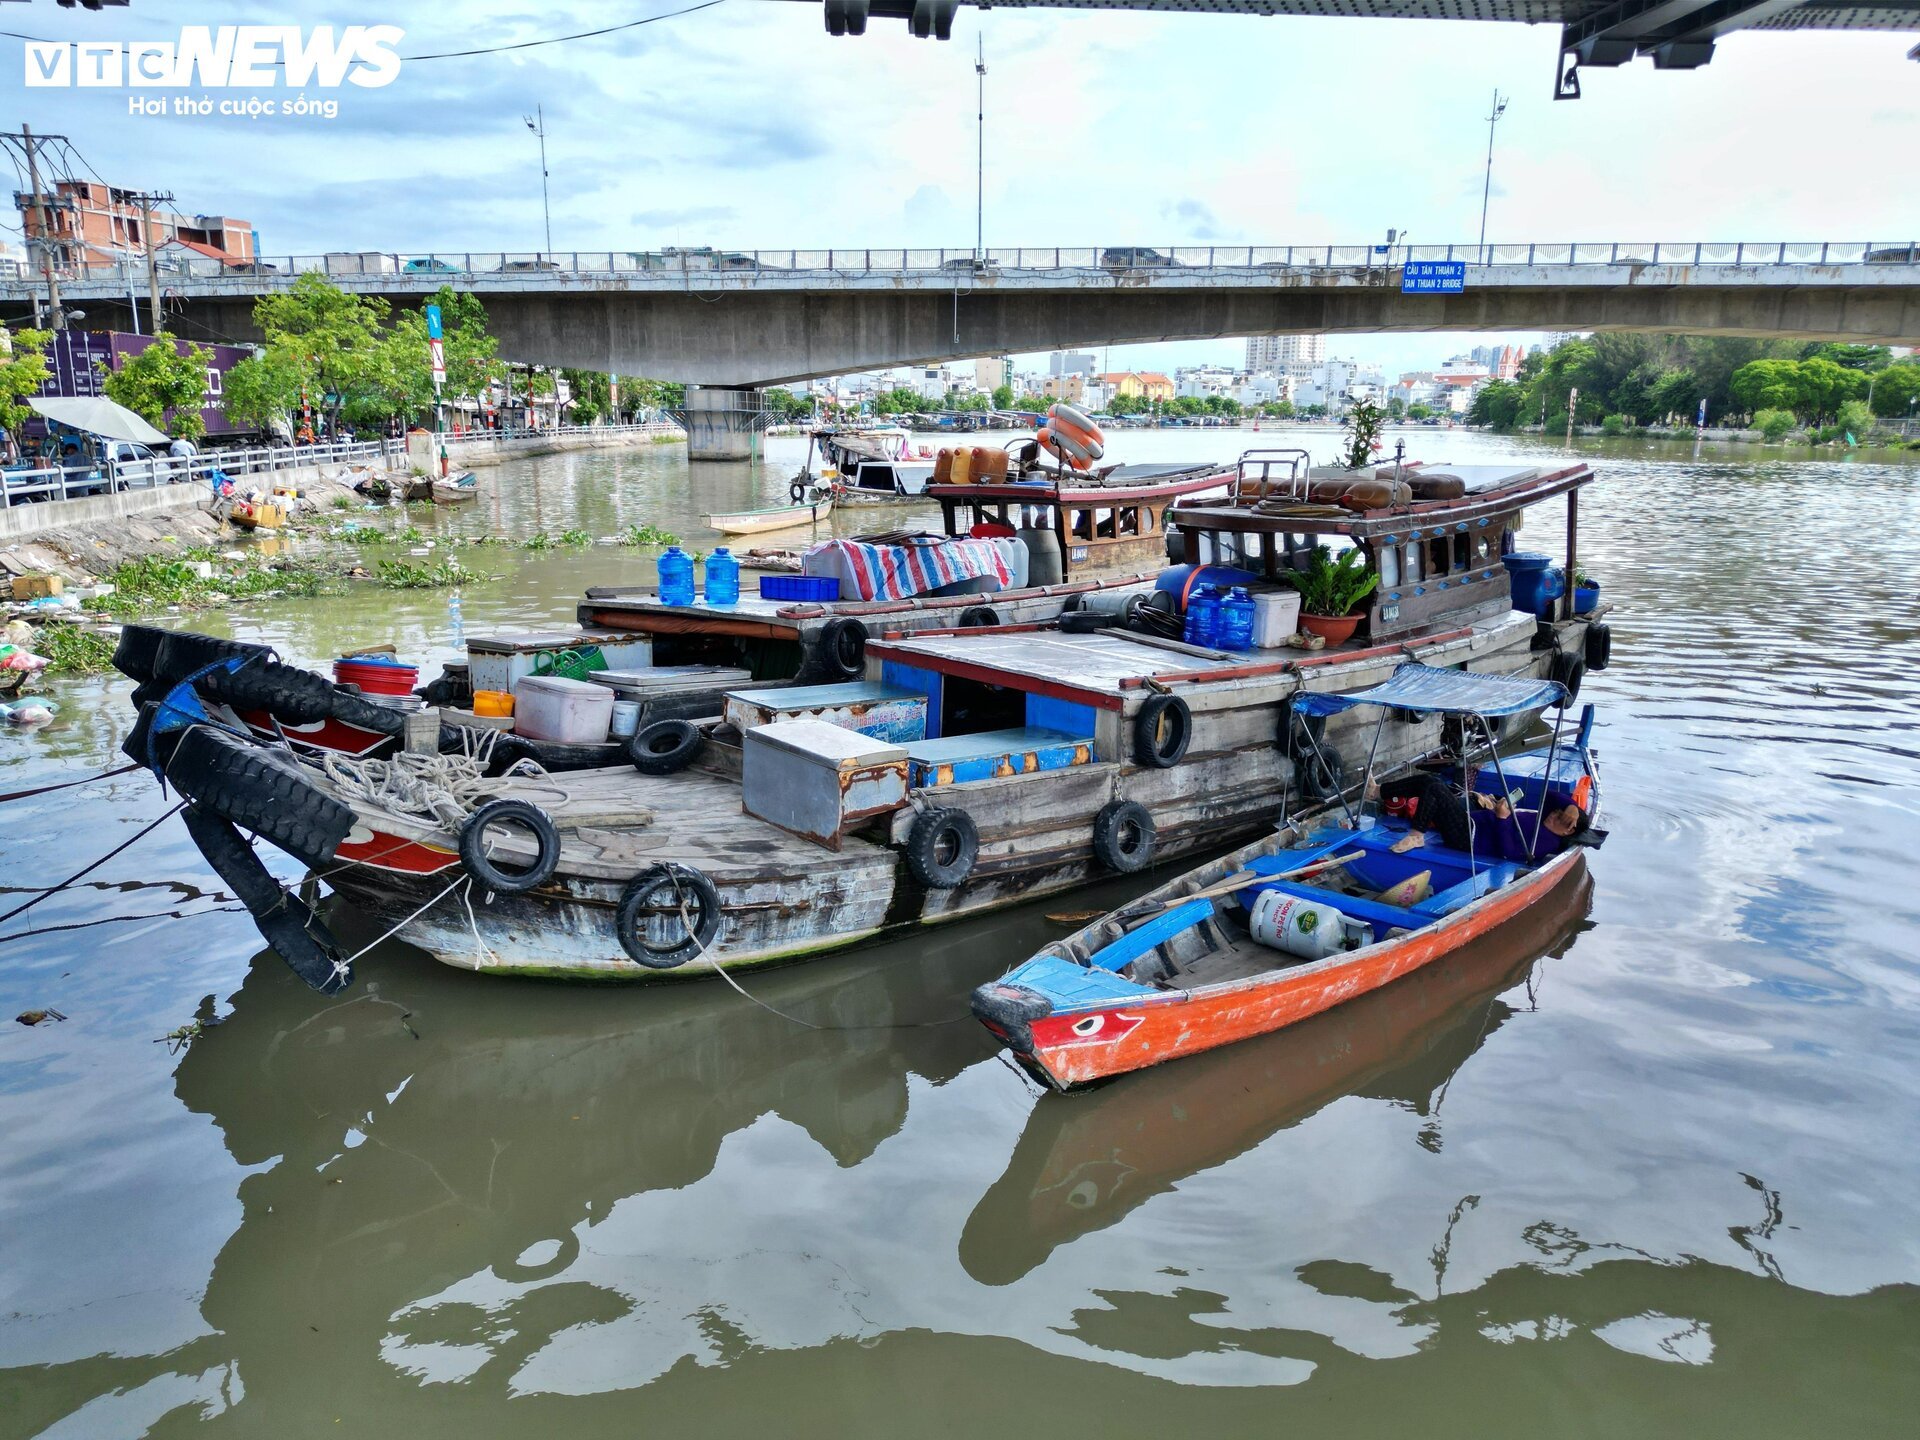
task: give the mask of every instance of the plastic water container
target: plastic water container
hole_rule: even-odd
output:
[[[1221,601],[1218,589],[1211,584],[1201,584],[1192,592],[1187,605],[1183,638],[1188,644],[1206,648],[1217,647],[1218,641]]]
[[[1249,571],[1227,566],[1182,564],[1163,569],[1156,577],[1155,588],[1175,596],[1183,613],[1194,593],[1201,584],[1221,587],[1246,586],[1260,582],[1263,578]]]
[[[1233,587],[1227,597],[1221,602],[1217,640],[1218,648],[1235,652],[1251,650],[1255,615],[1255,603],[1245,587]]]
[[[1249,927],[1253,938],[1259,943],[1303,959],[1316,960],[1371,943],[1372,927],[1364,922],[1352,919],[1334,906],[1296,896],[1276,888],[1262,889],[1249,912]]]
[[[705,562],[706,597],[709,604],[720,606],[732,606],[738,603],[740,595],[739,581],[740,569],[738,561],[725,546],[716,548]]]
[[[691,606],[695,599],[694,577],[694,563],[692,557],[675,544],[667,548],[660,556],[657,563],[659,582],[659,599],[662,604],[674,606]]]

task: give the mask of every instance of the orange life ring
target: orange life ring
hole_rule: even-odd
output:
[[[1056,434],[1050,426],[1041,429],[1036,436],[1038,443],[1050,453],[1080,472],[1091,468],[1092,458],[1081,445],[1079,441],[1062,433]]]
[[[1072,407],[1056,403],[1048,412],[1048,426],[1057,435],[1072,438],[1086,453],[1089,461],[1098,461],[1104,455],[1103,434],[1086,416]]]

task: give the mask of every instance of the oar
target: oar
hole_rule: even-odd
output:
[[[1159,913],[1197,899],[1216,898],[1250,884],[1299,878],[1361,858],[1365,852],[1352,852],[1343,855],[1322,859],[1283,873],[1270,875],[1251,870],[1242,870],[1197,891],[1157,902],[1152,910],[1142,913],[1141,920],[1151,919]]]

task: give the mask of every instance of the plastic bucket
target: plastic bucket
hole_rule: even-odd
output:
[[[1202,585],[1210,585],[1226,589],[1236,586],[1260,585],[1264,577],[1242,569],[1220,565],[1196,565],[1186,564],[1163,569],[1156,578],[1155,588],[1175,597],[1183,614],[1194,592]]]
[[[417,667],[383,657],[364,656],[338,659],[334,666],[335,683],[356,685],[365,695],[410,696],[417,684],[418,672]]]
[[[637,730],[640,711],[640,703],[636,701],[616,700],[612,707],[609,731],[611,737],[623,739],[633,736]]]
[[[1564,578],[1552,568],[1552,557],[1538,552],[1512,552],[1502,557],[1510,576],[1510,585],[1513,608],[1538,615],[1552,600],[1564,592]]]

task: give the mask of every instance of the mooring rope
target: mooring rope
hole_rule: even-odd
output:
[[[77,779],[0,794],[0,803],[27,798],[126,774],[143,769],[140,764],[129,764]]]
[[[134,835],[56,885],[46,889],[33,898],[0,916],[0,924],[4,924],[55,894],[59,893],[118,855],[166,821],[184,810],[187,802],[182,802],[165,812]]]

